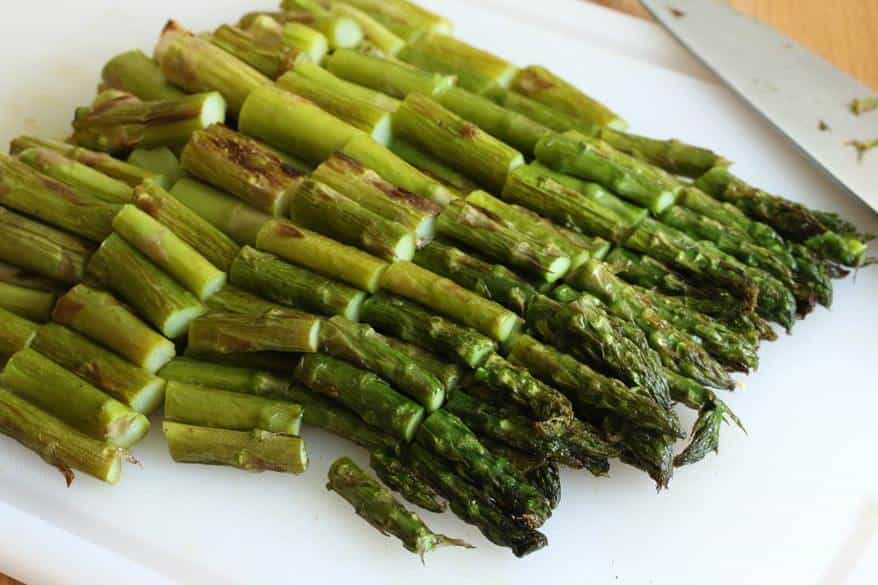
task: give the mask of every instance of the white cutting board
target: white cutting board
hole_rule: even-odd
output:
[[[723,437],[721,454],[678,472],[668,492],[657,495],[646,475],[618,464],[608,480],[565,471],[563,502],[545,529],[551,546],[521,561],[451,515],[423,514],[432,527],[476,544],[477,551],[444,549],[427,557],[427,566],[356,518],[346,503],[324,491],[326,469],[335,457],[352,452],[365,464],[363,452],[321,432],[306,431],[312,463],[305,476],[251,475],[225,469],[172,464],[157,429],[136,452],[143,467],[128,466],[115,489],[81,476],[69,490],[58,473],[8,439],[0,438],[0,569],[33,585],[111,583],[302,583],[419,584],[604,583],[673,585],[874,584],[878,579],[878,471],[876,464],[878,393],[875,333],[878,329],[878,270],[867,270],[838,284],[834,311],[819,310],[787,337],[763,347],[761,371],[747,379],[745,389],[727,400],[749,427],[749,437],[729,427]],[[520,63],[546,63],[622,113],[636,131],[708,145],[738,162],[735,171],[753,182],[817,206],[837,210],[875,232],[878,221],[870,211],[841,192],[725,89],[678,73],[700,76],[704,72],[651,25],[568,0],[430,0],[425,3],[454,19],[459,35]],[[108,0],[16,2],[16,13],[0,21],[0,141],[22,132],[64,135],[74,106],[90,101],[101,64],[111,55],[134,46],[149,49],[168,14],[194,29],[213,27],[247,10],[274,4],[242,0],[119,2]],[[877,152],[863,164],[878,164]]]

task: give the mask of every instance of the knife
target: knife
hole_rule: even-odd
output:
[[[829,63],[756,19],[741,13],[722,0],[639,0],[661,24],[685,47],[845,188],[878,212],[878,150],[862,155],[849,142],[878,139],[878,111],[856,115],[851,110],[851,101],[877,95],[874,91],[837,69]]]

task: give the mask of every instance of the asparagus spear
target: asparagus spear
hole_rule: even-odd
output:
[[[114,234],[107,238],[91,259],[88,266],[89,276],[115,292],[138,311],[145,319],[166,337],[173,339],[184,334],[193,320],[204,313],[206,309],[195,297],[163,272],[148,259],[118,236]]]
[[[369,298],[363,303],[360,318],[380,331],[457,361],[474,368],[486,359],[496,348],[496,344],[489,338],[472,329],[458,325],[440,316],[433,314],[419,306],[401,298],[379,293]]]
[[[289,391],[290,384],[289,380],[272,372],[211,363],[183,357],[174,359],[162,368],[157,374],[163,379],[188,385],[194,385],[270,398],[283,399],[295,402]]]
[[[464,174],[437,159],[409,142],[395,137],[388,146],[393,153],[425,175],[437,181],[444,186],[457,198],[478,189],[478,185]]]
[[[178,157],[172,149],[168,147],[161,147],[152,149],[139,148],[132,151],[126,160],[131,164],[163,177],[168,185],[172,185],[180,179],[183,173]]]
[[[463,375],[461,367],[448,362],[431,352],[414,345],[393,337],[384,337],[384,341],[393,349],[407,356],[416,363],[419,367],[433,375],[440,383],[447,394],[454,390],[459,384]]]
[[[368,423],[405,441],[411,441],[424,416],[424,410],[421,406],[398,393],[376,375],[322,354],[306,354],[302,359],[295,373],[297,380],[313,391],[337,400],[352,410]]]
[[[509,173],[524,162],[522,154],[486,133],[477,126],[456,115],[428,97],[418,94],[409,94],[394,115],[394,130],[402,137],[442,160],[457,167],[490,190],[498,191],[502,189]]]
[[[270,86],[270,80],[258,71],[205,39],[194,35],[172,19],[165,25],[155,50],[155,56],[162,72],[170,82],[189,92],[203,92],[218,91],[225,99],[230,114],[239,114],[246,98],[252,91],[264,86]]]
[[[511,83],[511,90],[533,99],[587,123],[623,130],[627,127],[627,123],[601,103],[583,93],[544,67],[538,66],[529,66],[518,71]]]
[[[284,22],[283,24],[267,13],[253,13],[252,18],[245,17],[239,24],[261,39],[280,43],[289,48],[307,54],[312,63],[321,63],[329,49],[328,41],[323,33],[300,22]],[[282,20],[286,15],[281,15]]]
[[[157,184],[149,181],[135,190],[135,203],[138,208],[162,224],[216,267],[226,272],[239,251],[239,246],[231,239]]]
[[[460,87],[480,95],[485,95],[508,87],[518,72],[517,67],[499,57],[444,34],[433,33],[424,35],[412,41],[397,55],[401,60],[422,69],[436,73],[447,75],[457,75]]]
[[[57,141],[26,136],[20,136],[12,141],[10,148],[10,153],[15,156],[30,148],[43,148],[55,151],[70,159],[90,167],[110,177],[123,182],[132,187],[136,187],[148,179],[156,180],[163,186],[168,186],[168,180],[149,171],[123,161],[118,160],[105,153],[96,152],[77,146]]]
[[[746,239],[756,244],[774,251],[782,252],[786,247],[786,242],[772,227],[764,223],[750,219],[746,214],[733,204],[721,201],[692,186],[687,186],[681,191],[678,204],[736,230],[737,234],[746,234]]]
[[[262,297],[232,285],[228,285],[209,299],[206,303],[209,309],[213,311],[242,314],[254,316],[261,316],[266,314],[292,317],[300,317],[307,314],[301,311],[278,304],[267,300]]]
[[[65,288],[64,284],[56,280],[38,275],[30,272],[18,266],[0,261],[0,283],[13,285],[36,291],[54,293],[62,292]]]
[[[382,449],[396,450],[399,441],[395,438],[381,430],[368,424],[350,410],[334,401],[309,390],[293,384],[288,390],[289,398],[295,402],[302,405],[304,409],[303,421],[306,425],[321,428],[328,432],[348,440],[369,450]]]
[[[459,418],[441,408],[427,417],[418,429],[417,438],[418,443],[448,461],[467,479],[484,487],[485,491],[503,508],[522,520],[527,525],[533,528],[540,527],[551,515],[551,509],[547,500],[505,459],[495,457],[481,444],[473,433]]]
[[[127,448],[137,443],[147,434],[150,425],[146,417],[122,404],[52,361],[31,349],[23,349],[11,358],[0,375],[0,383],[31,403],[95,439],[108,442],[118,447]]]
[[[134,95],[143,100],[160,100],[180,98],[186,95],[182,90],[168,82],[157,63],[139,50],[133,50],[118,55],[107,62],[102,71],[102,82],[109,88],[124,91]]]
[[[171,191],[172,195],[205,220],[240,245],[255,245],[259,229],[272,218],[269,215],[251,207],[237,198],[217,190],[205,184],[189,178],[184,178],[177,182]]]
[[[471,204],[467,201],[455,201],[447,207],[438,218],[437,229],[440,235],[459,241],[471,248],[479,251],[494,260],[525,272],[531,276],[549,283],[554,282],[565,275],[570,268],[572,262],[570,257],[558,246],[534,238],[510,225],[503,223],[501,218],[493,213]]]
[[[170,421],[204,427],[246,431],[257,429],[294,436],[299,434],[303,413],[302,406],[267,398],[172,381],[167,384],[164,411],[166,419]]]
[[[452,281],[438,276],[410,262],[397,262],[389,267],[382,276],[380,285],[383,290],[408,298],[500,342],[505,341],[520,325],[520,321],[516,315],[497,304],[481,297],[461,287]]]
[[[374,93],[339,79],[330,73],[316,66],[310,67],[306,64],[298,67],[278,79],[277,86],[312,102],[330,114],[364,132],[382,144],[387,144],[391,136],[391,119],[388,109],[375,103]]]
[[[373,450],[370,454],[370,466],[380,480],[387,486],[401,494],[404,499],[427,510],[437,513],[441,513],[447,510],[447,504],[430,485],[417,476],[413,469],[401,460],[390,449]]]
[[[271,254],[261,252],[246,246],[233,263],[230,272],[230,279],[233,284],[244,289],[252,291],[282,305],[299,308],[321,314],[342,315],[352,320],[356,320],[366,296],[363,292],[286,262]]]
[[[322,3],[310,0],[283,0],[280,7],[284,10],[291,11],[301,10],[313,17],[308,24],[326,36],[332,49],[343,48],[351,48],[360,45],[364,38],[363,30],[355,19],[340,15],[324,8]]]
[[[0,281],[0,308],[27,319],[38,322],[48,321],[56,300],[56,295],[50,292],[32,289]]]
[[[321,320],[315,317],[304,315],[293,317],[271,313],[259,316],[228,313],[211,312],[192,321],[188,333],[188,344],[195,352],[209,352],[218,354],[261,352],[268,351],[289,353],[310,352],[318,351]]]
[[[484,445],[496,456],[505,458],[523,474],[527,480],[543,494],[551,504],[553,510],[557,508],[561,500],[561,489],[562,489],[559,466],[556,462],[528,454],[507,445],[483,437],[479,437]]]
[[[226,284],[226,274],[218,269],[171,231],[150,216],[131,205],[125,205],[114,219],[113,226],[116,232],[130,244],[192,293],[203,301],[221,289]]]
[[[156,410],[161,404],[163,398],[165,383],[163,379],[136,366],[69,328],[55,324],[48,324],[40,327],[32,346],[33,349],[134,410],[147,415]]]
[[[227,25],[221,25],[209,37],[210,42],[238,58],[271,79],[276,79],[293,68],[299,63],[310,61],[311,57],[306,53],[291,48],[282,43],[280,39],[267,39],[250,31]]]
[[[440,546],[459,546],[467,548],[473,548],[463,541],[432,532],[417,515],[408,511],[395,498],[392,493],[370,477],[349,458],[344,457],[334,462],[330,469],[327,489],[335,491],[352,505],[358,514],[383,534],[392,534],[400,540],[406,549],[421,556]]]
[[[163,429],[171,455],[175,462],[219,465],[225,465],[253,472],[272,471],[288,473],[302,473],[307,469],[308,459],[303,440],[296,437],[268,432],[263,430],[239,431],[199,427],[164,421]]]
[[[439,460],[428,450],[416,443],[406,450],[405,457],[419,475],[434,487],[441,495],[447,499],[453,512],[466,522],[475,525],[492,543],[510,548],[516,556],[522,557],[546,546],[547,542],[545,535],[533,529],[522,519],[511,517],[500,510],[495,502],[481,489],[463,479],[446,464]]]
[[[366,54],[353,50],[339,50],[332,53],[323,65],[336,76],[352,83],[402,100],[411,93],[418,93],[428,96],[434,96],[453,86],[455,79],[453,75],[442,75],[428,72],[402,62],[386,58]]]
[[[124,182],[112,178],[88,166],[66,157],[58,152],[45,148],[32,148],[21,151],[17,156],[18,159],[43,174],[64,184],[72,189],[79,195],[87,198],[96,197],[108,203],[113,203],[117,204],[130,202],[133,198],[133,189]]]
[[[69,284],[79,282],[84,275],[85,265],[92,250],[91,244],[83,239],[32,220],[0,206],[0,260],[8,262],[34,273]]]
[[[94,290],[83,285],[78,285],[59,299],[52,316],[55,322],[73,329],[125,358],[133,364],[153,374],[175,356],[174,344],[157,333],[132,313],[110,294]]]
[[[354,159],[341,153],[335,153],[315,170],[312,176],[315,180],[325,184],[336,190],[363,207],[387,220],[400,224],[417,235],[419,247],[433,239],[435,219],[442,209],[433,202],[410,193],[393,185]]]
[[[407,42],[410,42],[422,34],[428,32],[439,32],[450,33],[452,25],[447,19],[407,0],[345,0],[345,2],[361,10],[383,24]]]
[[[39,325],[17,315],[0,308],[0,368],[4,365],[9,358],[19,351],[30,346],[36,335]]]
[[[33,217],[50,225],[90,240],[100,241],[112,231],[111,225],[112,219],[118,209],[118,205],[112,205],[91,196],[83,197],[62,183],[40,174],[19,160],[0,153],[0,204]]]
[[[587,292],[599,298],[604,303],[611,314],[635,323],[644,331],[651,346],[660,356],[665,366],[706,385],[729,389],[734,388],[734,383],[720,365],[694,340],[676,329],[661,317],[639,294],[612,274],[605,265],[591,260],[573,275],[570,281],[574,288]]]
[[[276,87],[266,86],[253,91],[248,96],[239,116],[239,130],[272,146],[315,165],[320,163],[334,152],[343,148],[353,137],[364,133],[321,109],[310,101]]]
[[[325,323],[321,330],[320,341],[320,350],[336,358],[344,360],[364,369],[374,372],[386,380],[398,390],[421,404],[429,413],[441,407],[446,395],[444,387],[438,379],[405,354],[390,346],[385,337],[377,333],[370,326],[357,324],[340,317],[334,317]]]
[[[364,11],[344,2],[330,2],[330,13],[336,16],[349,18],[357,22],[363,32],[365,41],[375,47],[384,54],[392,56],[397,54],[405,46],[406,42],[387,27]]]
[[[441,276],[448,278],[462,286],[502,305],[519,315],[524,317],[527,304],[537,293],[531,284],[501,264],[492,264],[467,253],[451,245],[436,241],[418,251],[413,260],[418,265]]]
[[[290,216],[295,223],[322,233],[337,240],[364,250],[388,261],[409,260],[413,257],[416,247],[416,238],[414,233],[401,224],[388,220],[340,193],[327,185],[309,179],[297,190],[291,203]]]
[[[183,354],[185,357],[216,364],[270,371],[278,374],[289,373],[295,358],[288,353],[274,352],[257,352],[223,353],[197,351],[188,346]]]
[[[554,388],[539,381],[526,369],[514,365],[496,354],[491,356],[474,372],[474,380],[488,388],[491,395],[501,402],[514,404],[521,408],[536,420],[547,421],[554,419],[571,419],[573,415],[573,405],[566,396]]]
[[[226,119],[226,104],[221,94],[217,92],[201,93],[174,99],[145,102],[129,94],[111,90],[99,95],[92,107],[78,109],[73,124],[73,139],[76,144],[98,151],[116,154],[130,151],[136,148],[154,148],[166,146],[183,146],[194,132]]]
[[[237,197],[256,208],[274,216],[283,216],[287,211],[290,199],[303,180],[303,174],[286,164],[273,152],[257,141],[218,124],[194,133],[183,151],[181,159],[184,169],[196,177]]]
[[[120,480],[123,450],[88,436],[76,430],[65,423],[5,389],[0,388],[0,432],[16,440],[24,446],[34,451],[49,464],[59,469],[64,476],[68,486],[74,481],[73,469],[79,470],[110,484],[115,484]]]

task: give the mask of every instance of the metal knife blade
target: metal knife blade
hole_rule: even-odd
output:
[[[639,0],[643,5],[690,51],[842,185],[878,213],[878,151],[865,154],[861,160],[856,149],[849,142],[855,140],[865,141],[878,139],[878,111],[854,116],[849,107],[853,100],[873,96],[875,92],[763,23],[736,10],[723,0]]]

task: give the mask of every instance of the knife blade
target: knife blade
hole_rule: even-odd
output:
[[[850,141],[878,140],[878,111],[856,115],[850,109],[851,101],[877,95],[874,91],[770,27],[738,11],[723,0],[639,0],[662,25],[686,48],[846,189],[878,212],[878,152],[860,154]]]

